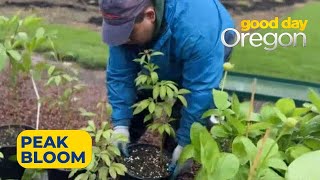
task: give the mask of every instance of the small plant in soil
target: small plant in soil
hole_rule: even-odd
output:
[[[114,179],[122,175],[123,176],[127,170],[127,169],[124,165],[120,163],[122,161],[120,151],[115,144],[115,142],[120,141],[127,142],[128,140],[126,137],[120,134],[115,134],[111,127],[109,123],[105,120],[103,115],[98,115],[92,112],[89,112],[84,109],[81,109],[81,114],[86,117],[89,118],[88,125],[84,130],[88,132],[93,139],[94,143],[92,150],[93,150],[92,160],[88,167],[85,168],[85,172],[77,175],[76,180],[82,180],[93,179],[106,180],[110,177]],[[111,114],[111,107],[109,104],[105,105],[105,103],[100,103],[96,106],[107,110],[102,111],[107,113],[107,115]],[[78,169],[73,169],[69,176],[70,177],[74,176],[75,173],[79,171]],[[100,126],[95,125],[94,121],[99,122]]]
[[[84,89],[85,85],[81,83],[80,82],[78,78],[78,71],[72,68],[70,72],[68,72],[62,67],[60,68],[56,66],[52,65],[51,64],[47,71],[49,79],[46,84],[46,86],[54,86],[58,87],[58,92],[57,97],[53,97],[49,100],[50,104],[50,108],[55,107],[59,107],[63,114],[64,119],[65,123],[65,129],[69,129],[70,124],[72,119],[72,113],[75,111],[72,105],[72,103],[78,100],[76,96],[79,93]]]
[[[164,80],[160,81],[156,70],[160,68],[152,62],[152,57],[162,55],[162,53],[151,50],[146,50],[138,55],[142,56],[134,61],[138,63],[143,67],[137,78],[135,80],[136,86],[139,90],[152,91],[152,96],[133,105],[134,110],[133,114],[136,115],[147,109],[148,113],[144,118],[144,122],[149,122],[148,129],[159,134],[160,136],[160,151],[155,148],[140,148],[132,150],[129,158],[125,159],[126,164],[128,168],[144,178],[158,178],[168,176],[166,168],[170,159],[164,155],[163,146],[166,136],[170,136],[175,137],[175,132],[170,123],[175,120],[172,116],[172,108],[178,99],[183,105],[187,107],[187,102],[183,95],[191,92],[185,89],[178,89],[177,84],[174,82]],[[135,163],[140,164],[140,169],[137,169]]]
[[[9,69],[11,80],[11,86],[12,84],[14,89],[13,91],[15,96],[17,96],[16,90],[18,90],[17,85],[17,81],[20,75],[30,78],[33,86],[36,97],[38,102],[37,121],[36,129],[38,129],[41,105],[40,98],[38,91],[38,87],[35,81],[41,77],[41,73],[46,67],[44,63],[38,63],[36,64],[32,63],[32,57],[34,52],[41,47],[47,44],[52,43],[52,39],[55,35],[51,33],[47,33],[44,28],[40,27],[36,30],[35,34],[31,35],[23,30],[30,25],[38,23],[41,19],[34,16],[29,16],[24,19],[20,19],[17,14],[10,19],[4,16],[0,16],[0,25],[1,29],[4,29],[4,36],[0,38],[0,59],[1,63],[6,64],[6,62],[9,62]]]

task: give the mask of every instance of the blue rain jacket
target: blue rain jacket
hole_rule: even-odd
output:
[[[212,89],[218,87],[223,74],[223,64],[229,50],[223,46],[220,38],[222,31],[228,28],[233,28],[233,22],[231,17],[227,11],[218,0],[166,0],[165,14],[164,20],[166,24],[165,30],[150,48],[164,53],[164,56],[158,56],[153,59],[153,63],[157,64],[160,68],[158,72],[160,80],[171,80],[176,82],[183,88],[190,90],[190,94],[185,95],[189,106],[182,108],[181,113],[180,126],[177,132],[177,136],[178,144],[184,146],[190,143],[190,130],[191,126],[195,121],[204,124],[205,120],[201,119],[203,113],[214,106],[212,95]],[[142,49],[131,45],[124,45],[110,48],[110,55],[107,68],[107,84],[109,103],[113,106],[112,121],[115,126],[129,126],[131,122],[133,111],[131,107],[136,102],[136,90],[134,81],[141,68],[138,63],[132,61]]]

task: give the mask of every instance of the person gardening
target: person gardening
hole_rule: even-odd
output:
[[[141,92],[136,89],[134,81],[142,67],[133,61],[137,57],[138,53],[146,49],[151,49],[162,52],[164,56],[157,57],[153,62],[160,67],[157,72],[161,80],[170,80],[176,82],[180,88],[188,89],[191,93],[185,95],[189,106],[175,105],[173,110],[179,114],[177,126],[177,134],[171,162],[168,171],[174,171],[183,147],[190,143],[190,126],[195,122],[206,124],[207,120],[201,118],[203,113],[214,106],[212,102],[212,89],[218,88],[223,74],[223,63],[230,57],[231,49],[222,45],[220,36],[223,30],[234,27],[231,16],[218,0],[100,0],[100,7],[103,18],[102,36],[105,43],[109,45],[109,58],[107,68],[107,86],[109,102],[113,108],[112,121],[115,133],[120,133],[128,137],[131,143],[135,143],[146,130],[142,115],[133,116],[133,110],[131,106],[145,95],[145,92]],[[127,156],[127,144],[119,143],[118,146],[123,154]],[[233,34],[226,34],[225,39],[230,43],[233,39]]]

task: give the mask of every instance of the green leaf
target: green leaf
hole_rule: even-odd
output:
[[[3,153],[0,152],[0,159],[3,159],[4,157]]]
[[[106,166],[102,167],[98,170],[99,178],[99,180],[107,180],[109,170],[108,167],[104,167]]]
[[[216,111],[215,109],[210,109],[208,110],[203,114],[201,118],[207,118],[212,116],[212,114],[213,116]]]
[[[233,111],[237,114],[241,113],[240,112],[240,103],[238,98],[236,94],[233,94],[232,96],[232,100],[231,105],[232,103],[231,107]]]
[[[95,127],[94,121],[88,121],[88,126],[91,127],[95,132],[96,129],[96,125]]]
[[[146,100],[144,100],[138,103],[138,107],[136,108],[135,109],[133,113],[133,115],[139,114],[140,113],[144,110],[149,106],[150,102],[147,98]]]
[[[294,100],[289,98],[283,98],[279,100],[278,100],[275,105],[277,109],[279,109],[284,115],[288,117],[291,116],[294,111],[296,107]]]
[[[68,177],[69,179],[74,176],[77,171],[78,173],[78,169],[71,169],[73,170],[69,173]]]
[[[235,138],[232,144],[232,151],[239,159],[241,164],[243,165],[247,163],[249,161],[253,161],[256,155],[258,150],[257,148],[250,139],[244,136],[239,136]]]
[[[180,95],[178,95],[178,98],[185,107],[189,106],[188,105],[188,104],[184,96]]]
[[[169,83],[165,85],[169,86],[173,91],[174,89],[175,94],[178,94],[179,90],[178,89],[175,85],[176,84]]]
[[[171,124],[164,124],[164,129],[166,133],[170,136],[171,136],[171,133],[172,129],[171,131],[172,127],[169,125]]]
[[[59,86],[61,82],[62,79],[61,76],[55,76],[55,78],[54,78],[56,86]]]
[[[286,122],[287,118],[286,117],[279,109],[275,108],[274,107],[274,111],[278,117],[279,118],[280,118],[282,122]]]
[[[144,123],[152,119],[152,114],[147,114],[149,115],[145,116],[144,121]]]
[[[317,92],[312,89],[310,89],[308,95],[308,97],[312,103],[316,106],[317,110],[320,111],[320,98],[319,94],[315,93]]]
[[[108,151],[113,153],[118,156],[122,155],[121,154],[119,149],[113,146],[108,146]]]
[[[165,125],[161,124],[158,128],[158,131],[162,136],[165,130]]]
[[[124,176],[126,171],[127,171],[127,169],[123,164],[119,163],[113,163],[112,165],[115,169],[117,174]]]
[[[285,153],[286,153],[286,154],[289,158],[293,160],[296,159],[304,154],[305,154],[311,151],[312,150],[307,147],[301,144],[299,144],[288,148]]]
[[[89,176],[89,174],[85,173],[81,173],[83,174],[79,174],[75,179],[76,180],[88,180]]]
[[[117,176],[117,174],[115,169],[112,165],[109,169],[109,173],[112,178],[115,179]]]
[[[164,103],[163,106],[164,111],[165,111],[169,118],[170,116],[171,118],[172,112],[172,106],[168,103]]]
[[[166,88],[167,92],[168,98],[172,99],[174,95],[174,93],[171,88],[167,86]]]
[[[151,52],[151,56],[161,56],[165,55],[161,52],[156,51],[152,53]]]
[[[264,159],[270,159],[275,157],[276,158],[277,158],[279,154],[278,149],[279,151],[278,144],[272,139],[268,138],[265,143],[263,147],[262,146],[262,139],[258,141],[258,142],[257,146],[259,150],[261,146],[262,148],[262,154],[260,160],[261,158],[261,162]],[[267,157],[267,155],[268,151],[269,153]]]
[[[151,75],[152,81],[154,84],[158,82],[159,78],[157,73],[155,72],[151,72]]]
[[[162,115],[162,110],[163,110],[161,106],[157,105],[156,104],[155,110],[155,114],[157,118],[160,118]]]
[[[308,147],[312,149],[313,151],[320,150],[320,139],[306,139],[305,141],[304,139],[304,144]]]
[[[6,65],[8,61],[8,56],[7,56],[5,51],[1,49],[1,43],[0,45],[0,72],[3,70]]]
[[[296,108],[293,113],[292,116],[293,117],[301,116],[305,114],[310,111],[310,108]]]
[[[42,27],[41,27],[37,29],[35,37],[38,39],[44,37],[45,29]]]
[[[223,180],[227,180],[235,177],[239,169],[240,165],[239,160],[234,154],[228,153],[222,153],[217,162],[217,164],[216,168],[212,174],[211,175],[212,179]]]
[[[260,177],[257,179],[262,180],[284,180],[286,179],[282,177],[277,173],[271,169],[269,168],[265,168],[261,170]]]
[[[18,32],[17,36],[16,37],[17,40],[24,42],[28,40],[28,34],[25,32]]]
[[[97,115],[94,113],[86,111],[84,108],[79,108],[80,114],[81,116],[88,117],[94,117]]]
[[[61,75],[63,76],[63,78],[69,82],[71,82],[73,79],[70,75],[66,74]]]
[[[99,142],[103,132],[103,130],[98,130],[96,136],[95,137],[95,141],[96,143]]]
[[[224,128],[224,127],[220,125],[216,125],[212,127],[210,132],[213,136],[215,138],[224,138],[228,137],[228,133]]]
[[[160,92],[160,88],[159,85],[156,85],[153,90],[153,99],[155,99],[155,101],[158,97]]]
[[[107,131],[103,132],[102,136],[107,140],[105,141],[110,141],[111,139],[112,134],[112,130],[105,130]]]
[[[182,95],[191,93],[192,92],[186,89],[180,89],[178,92],[179,95]]]
[[[228,100],[228,95],[227,93],[223,91],[219,91],[214,89],[213,91],[213,95],[215,106],[220,110],[224,110],[228,108],[231,104]]]
[[[289,165],[288,170],[286,175],[286,179],[289,180],[300,180],[305,179],[305,180],[309,179],[311,180],[315,180],[319,179],[320,175],[319,167],[320,157],[320,151],[313,151],[315,152],[310,152],[306,154],[303,155],[294,161]]]
[[[42,18],[37,17],[33,15],[29,16],[28,16],[23,20],[23,24],[21,25],[25,26],[36,25],[36,24],[41,22],[42,20]]]
[[[105,163],[108,167],[109,166],[111,165],[111,161],[109,155],[105,154],[103,154],[102,153],[101,158]]]
[[[228,124],[230,124],[236,131],[239,135],[241,135],[245,134],[246,130],[246,125],[244,124],[239,120],[232,117],[231,117],[229,118],[228,119]]]
[[[21,59],[21,55],[18,51],[14,50],[10,50],[6,52],[15,60],[18,61],[22,60]]]
[[[204,131],[206,131],[205,127],[204,127],[199,123],[196,123],[192,124],[190,132],[190,136],[191,142],[194,148],[195,154],[194,152],[194,157],[196,161],[200,162],[200,154],[201,156],[200,152],[201,148],[200,143],[200,134]]]
[[[111,116],[112,112],[112,108],[111,104],[107,103],[106,106],[106,110],[107,116]]]
[[[180,165],[184,164],[187,160],[194,157],[194,149],[193,145],[189,144],[190,145],[185,146],[182,151],[178,161],[179,166]]]
[[[89,176],[89,180],[96,180],[96,174],[92,174]]]
[[[273,124],[266,122],[258,122],[260,123],[255,123],[249,126],[249,132],[252,131],[256,131],[265,130],[272,127],[273,125]]]
[[[160,89],[160,97],[163,101],[166,96],[167,91],[166,90],[166,86],[161,86]]]
[[[276,158],[272,158],[267,161],[267,166],[270,167],[280,170],[287,170],[287,166],[285,162],[283,160]]]
[[[149,105],[149,109],[148,107],[150,113],[153,113],[155,109],[155,104],[152,100]]]

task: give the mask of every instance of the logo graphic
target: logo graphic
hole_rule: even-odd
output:
[[[264,20],[259,21],[257,20],[242,20],[240,25],[243,32],[260,28],[263,29],[284,29],[282,30],[292,29],[301,32],[295,33],[284,32],[280,34],[269,32],[262,34],[257,32],[253,33],[241,33],[237,30],[233,28],[229,28],[224,30],[221,35],[221,39],[223,44],[228,47],[233,47],[241,43],[241,47],[246,46],[246,42],[245,38],[248,37],[250,45],[254,47],[259,47],[265,45],[264,49],[270,51],[275,50],[278,46],[278,44],[283,47],[287,47],[291,46],[296,47],[299,42],[302,41],[302,46],[306,48],[307,39],[306,34],[302,32],[306,29],[309,20],[296,20],[289,17],[280,21],[278,17],[270,21]],[[235,40],[232,44],[228,44],[225,39],[225,34],[231,30],[235,35]]]
[[[92,140],[90,136],[87,132],[79,130],[27,130],[20,133],[17,139],[17,159],[20,165],[25,168],[69,168],[84,168],[90,164],[92,156]]]

